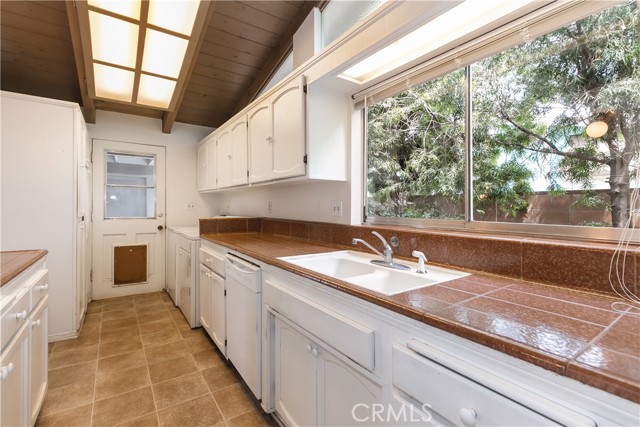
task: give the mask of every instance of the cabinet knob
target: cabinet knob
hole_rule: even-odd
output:
[[[270,136],[268,136],[265,138],[266,142],[271,143],[273,142],[273,138]]]
[[[41,320],[39,319],[37,320],[32,322],[31,325],[33,327],[35,327],[40,326],[41,322]]]
[[[232,155],[231,154],[227,154],[226,158],[227,157],[229,159],[233,158],[232,157]]]
[[[41,291],[47,291],[49,286],[48,284],[46,284],[42,285],[36,286],[36,290],[37,289]]]
[[[470,408],[461,408],[459,412],[460,419],[462,423],[465,427],[472,427],[476,425],[477,415],[474,409]]]
[[[307,352],[311,352],[312,350],[312,346],[309,344],[307,344],[306,347]]]
[[[12,362],[7,365],[9,366],[2,367],[0,371],[0,378],[4,381],[13,370],[14,366]]]
[[[312,355],[315,357],[317,357],[318,356],[320,352],[318,348],[314,346],[311,351]]]
[[[21,311],[23,312],[18,313],[15,315],[16,319],[21,320],[25,320],[27,317],[27,311],[25,310]]]

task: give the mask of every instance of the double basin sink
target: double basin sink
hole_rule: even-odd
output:
[[[337,251],[315,254],[283,257],[279,259],[303,268],[371,290],[386,295],[392,295],[433,285],[460,278],[469,275],[466,273],[427,265],[425,274],[417,273],[418,266],[416,263],[404,262],[410,269],[405,271],[371,263],[372,260],[380,258],[354,251]]]

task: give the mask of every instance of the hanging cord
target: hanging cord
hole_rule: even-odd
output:
[[[623,301],[614,302],[611,306],[613,310],[617,312],[640,317],[640,297],[635,294],[627,285],[625,279],[625,273],[627,265],[627,257],[629,253],[629,247],[633,232],[633,222],[640,193],[638,186],[638,178],[636,169],[635,187],[630,194],[630,208],[628,217],[622,229],[622,234],[618,242],[610,263],[609,274],[609,283],[612,289]]]

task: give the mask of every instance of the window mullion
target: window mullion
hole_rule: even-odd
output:
[[[473,144],[472,129],[472,94],[471,90],[472,86],[472,74],[471,65],[465,66],[465,130],[464,134],[465,156],[465,221],[473,221],[473,155],[472,148]]]

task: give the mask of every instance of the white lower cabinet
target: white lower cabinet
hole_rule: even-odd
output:
[[[343,361],[330,350],[318,344],[315,340],[304,334],[299,329],[283,319],[275,317],[275,409],[286,424],[294,426],[335,426],[372,425],[371,410],[375,404],[382,401],[381,387],[356,371],[354,367]],[[359,411],[362,419],[353,416]]]
[[[24,325],[13,341],[2,353],[0,360],[1,377],[0,394],[0,403],[1,407],[0,418],[0,425],[5,426],[21,426],[28,425],[28,408],[26,403],[28,396],[29,362],[28,358],[29,342],[29,327]]]
[[[29,319],[29,326],[31,335],[29,345],[29,369],[30,373],[29,390],[29,414],[31,425],[34,425],[43,402],[47,390],[48,378],[48,366],[47,362],[48,354],[48,294],[40,302],[33,312]]]
[[[226,252],[214,247],[207,242],[203,242],[202,246],[199,251],[200,270],[200,313],[201,323],[220,351],[226,356],[227,352],[226,345],[226,298],[225,275],[224,261]]]
[[[358,426],[362,425],[411,426],[580,426],[637,425],[639,405],[472,342],[329,288],[306,278],[275,268],[263,265],[263,340],[263,410],[274,413],[286,426]]]
[[[49,276],[45,258],[42,258],[11,281],[0,288],[0,307],[2,331],[1,335],[2,349],[0,356],[0,426],[33,426],[43,403],[48,382],[48,304]]]

